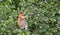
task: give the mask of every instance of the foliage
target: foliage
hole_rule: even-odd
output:
[[[60,35],[60,0],[3,0],[1,1],[0,2],[0,35]],[[26,19],[30,30],[32,31],[29,32],[24,30],[20,30],[20,29],[17,24],[17,21],[18,15],[20,11],[23,11],[25,14],[26,16],[26,14],[29,15],[27,19]]]

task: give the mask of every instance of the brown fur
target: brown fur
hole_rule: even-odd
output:
[[[18,27],[19,25],[20,29],[24,29],[24,27],[27,31],[28,27],[27,23],[25,19],[27,17],[25,17],[23,12],[21,12],[19,13],[18,22]]]

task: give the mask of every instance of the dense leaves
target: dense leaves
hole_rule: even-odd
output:
[[[0,35],[60,35],[60,0],[3,0],[1,1],[0,2]],[[30,31],[31,32],[29,32],[25,30],[20,30],[20,29],[17,24],[18,15],[20,11],[22,11],[26,14],[24,15],[29,15],[27,19],[26,17],[26,20],[28,24]]]

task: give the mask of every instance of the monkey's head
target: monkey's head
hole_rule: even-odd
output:
[[[20,15],[24,16],[24,13],[22,12],[20,12]]]

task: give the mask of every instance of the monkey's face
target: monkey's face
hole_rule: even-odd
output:
[[[20,15],[24,16],[24,13],[22,12],[20,12]]]
[[[24,13],[21,13],[22,16],[24,16]]]

